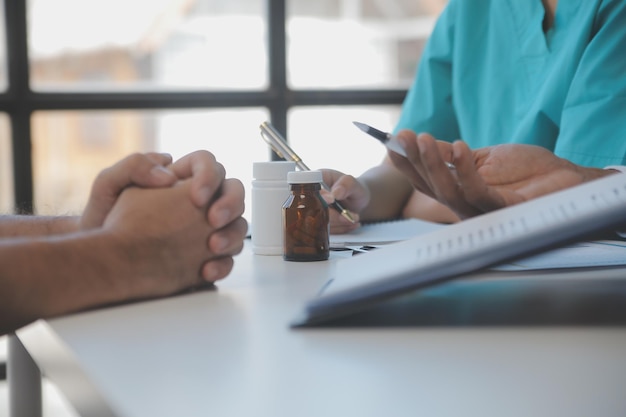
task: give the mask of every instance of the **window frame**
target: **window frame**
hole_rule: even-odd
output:
[[[30,74],[27,35],[27,0],[4,0],[7,49],[7,90],[0,94],[0,111],[6,112],[10,120],[13,161],[14,202],[20,213],[32,214],[34,201],[33,166],[31,152],[31,119],[34,112],[49,110],[133,110],[261,107],[268,109],[271,123],[286,137],[288,112],[294,106],[400,105],[404,99],[407,89],[360,89],[344,90],[290,89],[287,82],[286,36],[287,0],[266,0],[266,15],[268,31],[269,77],[268,87],[263,90],[203,92],[184,91],[150,92],[34,92],[30,87]],[[278,156],[271,152],[271,160],[280,160]]]

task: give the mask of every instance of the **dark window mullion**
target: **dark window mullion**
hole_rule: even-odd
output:
[[[269,67],[269,91],[274,98],[269,106],[270,119],[275,128],[286,137],[287,127],[287,113],[291,104],[288,100],[290,96],[290,92],[287,85],[286,50],[286,0],[267,0],[267,15]],[[271,156],[272,160],[276,160],[281,159],[272,151]]]
[[[32,213],[33,205],[33,179],[31,155],[31,133],[30,118],[32,111],[28,98],[30,94],[29,81],[29,65],[28,61],[26,13],[26,0],[14,1],[5,1],[5,18],[7,46],[8,88],[6,95],[12,104],[6,108],[11,121],[11,129],[13,156],[14,188],[16,206],[18,210],[27,213]]]
[[[227,92],[182,92],[169,91],[165,92],[128,92],[106,93],[99,92],[77,93],[66,92],[60,93],[29,93],[28,106],[33,110],[74,110],[79,109],[83,110],[114,109],[155,109],[178,108],[243,107],[267,106],[271,99],[267,92],[263,91]],[[14,106],[15,98],[6,96],[0,96],[0,110],[10,111]]]
[[[286,91],[280,96],[267,91],[221,92],[160,92],[148,93],[144,92],[96,93],[28,93],[28,108],[33,111],[39,110],[112,109],[143,109],[237,107],[264,107],[273,108],[283,116],[290,106],[325,105],[394,104],[402,103],[407,90],[397,89],[395,90],[304,90]],[[0,111],[12,112],[16,105],[16,99],[9,95],[0,95]]]
[[[395,89],[391,90],[297,90],[292,92],[292,101],[294,105],[357,105],[369,104],[373,105],[378,104],[401,104],[407,92],[405,89]]]

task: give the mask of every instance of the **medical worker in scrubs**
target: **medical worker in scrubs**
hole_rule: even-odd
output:
[[[551,152],[553,156],[591,170],[626,164],[626,2],[622,0],[451,0],[438,19],[419,64],[415,80],[407,95],[394,134],[406,130],[428,133],[430,138],[450,142],[460,139],[474,150],[499,144],[522,144],[539,146]],[[406,166],[399,172],[396,158],[387,157],[382,164],[367,171],[357,179],[334,170],[325,170],[324,180],[333,188],[331,198],[341,199],[360,221],[407,217],[415,217],[447,223],[463,218],[436,195],[422,193],[407,176]],[[331,228],[335,233],[358,227],[333,214]],[[516,151],[525,152],[534,149],[521,146]],[[515,166],[517,158],[508,158],[508,163]]]

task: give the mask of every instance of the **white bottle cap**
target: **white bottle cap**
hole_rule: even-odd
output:
[[[267,161],[263,162],[253,162],[253,178],[259,180],[285,180],[287,173],[296,169],[295,161]]]
[[[289,184],[298,183],[321,183],[323,180],[322,172],[319,170],[314,170],[310,171],[292,171],[287,174],[287,180]]]

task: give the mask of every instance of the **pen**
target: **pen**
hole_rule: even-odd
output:
[[[377,139],[382,143],[389,149],[401,155],[406,157],[406,153],[402,147],[397,141],[393,135],[389,133],[381,131],[366,124],[354,121],[353,124],[366,133],[373,137]],[[456,170],[456,167],[451,163],[446,161],[445,163],[450,170]]]
[[[267,121],[260,124],[261,136],[263,139],[277,155],[286,160],[295,162],[297,167],[301,170],[306,171],[311,170],[294,151],[288,145],[282,135]],[[344,217],[354,224],[355,221],[348,210],[343,207],[338,201],[334,201],[330,206],[339,212]],[[330,189],[323,181],[321,185],[325,190],[330,191]]]

